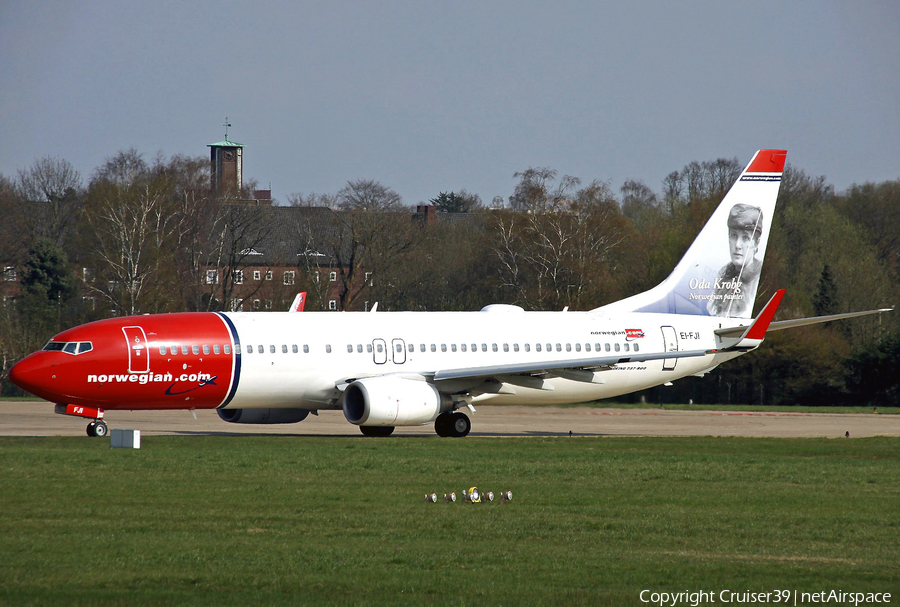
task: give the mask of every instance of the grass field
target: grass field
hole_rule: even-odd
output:
[[[900,567],[896,556],[900,543],[900,439],[818,440],[679,438],[552,439],[324,438],[248,437],[144,437],[141,450],[110,450],[108,441],[73,438],[0,438],[0,604],[203,605],[297,604],[640,605],[639,591],[766,591],[780,589],[894,592],[893,604],[900,604]],[[482,489],[513,491],[510,504],[424,504],[424,493],[457,491],[476,483]]]

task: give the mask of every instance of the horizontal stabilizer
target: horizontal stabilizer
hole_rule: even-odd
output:
[[[885,308],[866,311],[853,312],[791,320],[772,322],[769,331],[774,331],[793,328],[797,327],[823,323],[852,318],[893,311],[893,308]]]

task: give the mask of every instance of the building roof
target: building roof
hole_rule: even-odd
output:
[[[226,135],[226,140],[214,143],[208,144],[207,143],[207,147],[245,147],[243,144],[235,142],[229,141]]]

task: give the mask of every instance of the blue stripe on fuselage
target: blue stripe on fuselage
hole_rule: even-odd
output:
[[[233,350],[235,357],[235,366],[230,389],[228,395],[222,404],[217,408],[222,408],[226,406],[231,402],[235,395],[239,382],[241,370],[241,349],[240,340],[235,326],[231,320],[225,315],[221,313],[216,313],[223,319],[227,325],[231,334],[233,345]]]

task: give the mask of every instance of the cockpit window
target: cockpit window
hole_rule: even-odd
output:
[[[92,342],[55,342],[51,341],[46,344],[42,350],[47,351],[61,351],[75,355],[87,352],[92,350]]]

